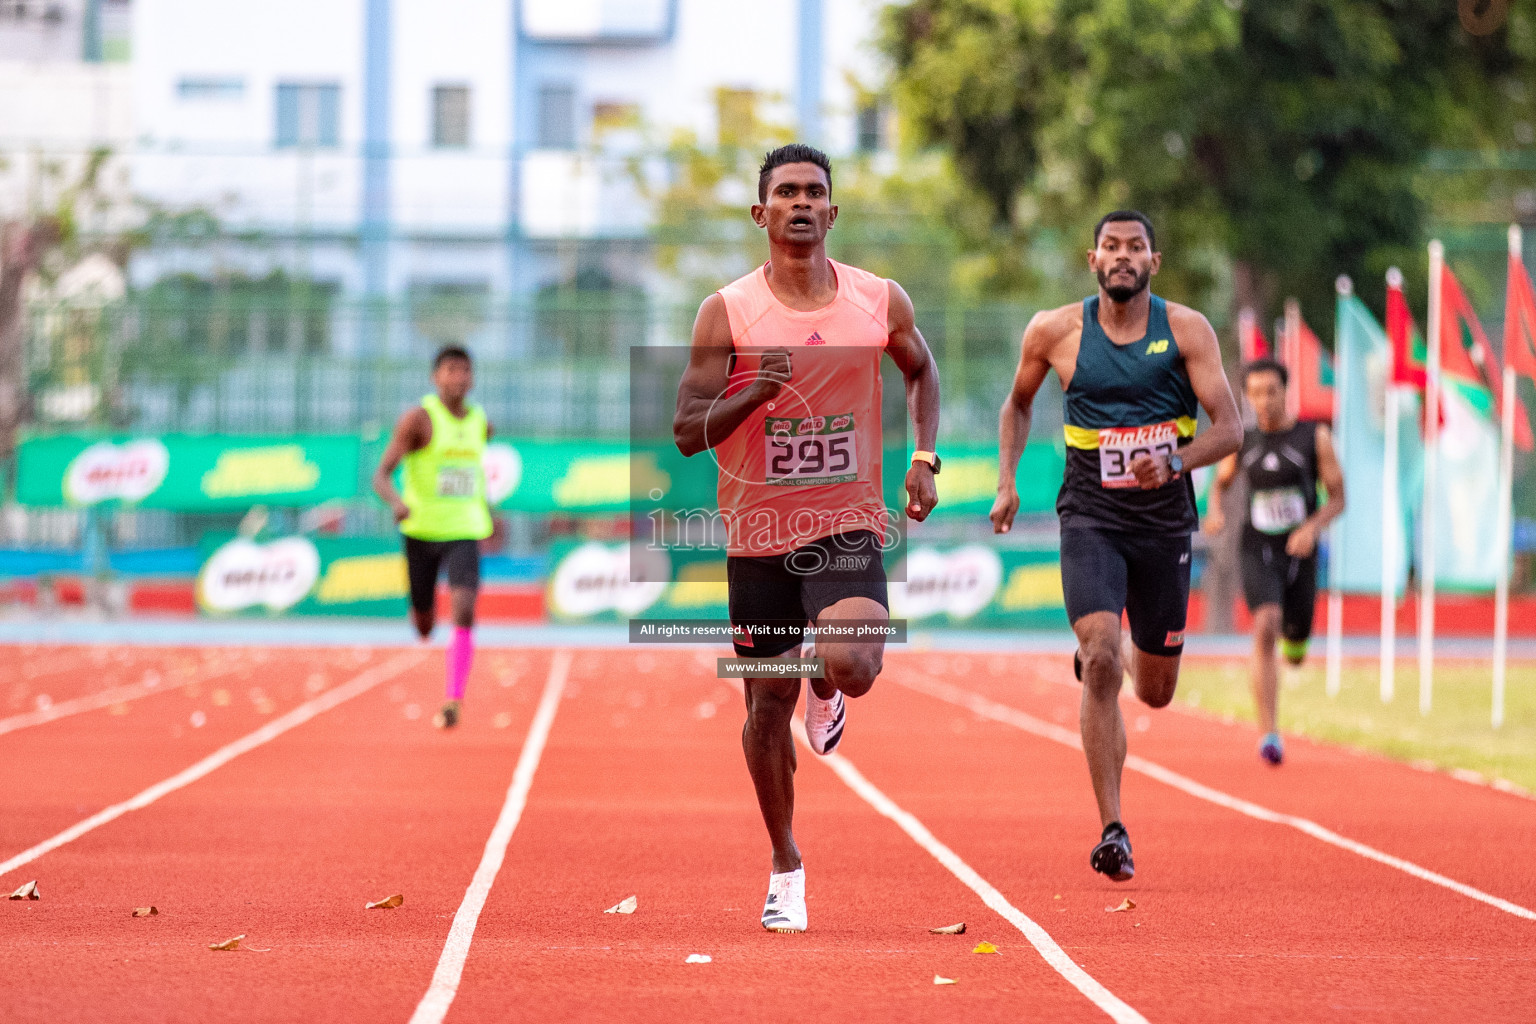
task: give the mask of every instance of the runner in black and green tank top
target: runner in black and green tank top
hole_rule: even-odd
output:
[[[1020,504],[1014,477],[1028,434],[1032,402],[1048,371],[1054,369],[1063,384],[1067,462],[1058,504],[1064,603],[1080,649],[1074,665],[1084,684],[1080,717],[1083,744],[1104,828],[1089,860],[1093,869],[1118,882],[1134,876],[1129,837],[1121,821],[1120,781],[1125,755],[1125,732],[1118,701],[1124,670],[1129,668],[1138,697],[1154,708],[1167,705],[1176,687],[1187,612],[1192,533],[1198,524],[1189,470],[1216,462],[1236,449],[1242,436],[1239,416],[1222,368],[1218,343],[1209,323],[1196,311],[1151,295],[1148,285],[1161,264],[1151,223],[1135,211],[1116,211],[1098,223],[1088,261],[1099,282],[1097,296],[1035,315],[1026,331],[1012,391],[1000,412],[1000,490],[991,515],[996,533],[1008,532]],[[1196,414],[1203,407],[1211,426],[1196,436]],[[1121,614],[1129,620],[1131,645],[1122,650]]]
[[[456,726],[473,657],[472,629],[479,584],[479,543],[493,533],[493,522],[487,502],[483,459],[491,431],[483,409],[466,400],[473,383],[473,366],[467,350],[449,345],[436,354],[432,377],[435,391],[402,415],[372,479],[375,492],[390,506],[403,537],[412,617],[420,638],[427,641],[435,625],[437,579],[445,568],[455,628],[447,652],[446,701],[434,720],[440,729]],[[392,476],[402,466],[403,495],[396,491]]]
[[[1224,530],[1223,497],[1241,475],[1248,490],[1240,547],[1241,576],[1246,603],[1253,618],[1254,668],[1252,686],[1261,733],[1260,757],[1276,766],[1284,760],[1284,748],[1278,729],[1278,667],[1276,645],[1290,666],[1301,666],[1313,624],[1317,579],[1317,545],[1322,533],[1344,507],[1343,475],[1327,425],[1290,419],[1286,406],[1287,368],[1276,362],[1261,358],[1244,367],[1244,391],[1255,416],[1255,427],[1246,432],[1241,450],[1220,463],[1209,500],[1206,531],[1215,536]],[[1319,484],[1327,492],[1327,502],[1319,507]]]
[[[1187,472],[1155,489],[1141,490],[1129,466],[1139,453],[1172,455],[1195,435],[1198,405],[1181,350],[1174,342],[1165,300],[1151,295],[1145,337],[1125,346],[1112,342],[1099,323],[1099,295],[1083,300],[1081,337],[1070,384],[1063,395],[1067,465],[1056,508],[1062,526],[1084,525],[1148,534],[1189,534],[1198,527],[1193,488]]]

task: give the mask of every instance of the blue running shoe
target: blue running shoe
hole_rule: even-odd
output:
[[[1259,751],[1261,758],[1270,765],[1280,765],[1284,758],[1284,752],[1282,740],[1278,733],[1269,733],[1262,740]]]

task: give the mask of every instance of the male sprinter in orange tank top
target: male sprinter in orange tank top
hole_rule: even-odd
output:
[[[1200,312],[1151,294],[1148,284],[1161,265],[1151,221],[1138,211],[1121,210],[1105,215],[1095,228],[1088,264],[1099,282],[1096,296],[1035,315],[1025,330],[1014,385],[1000,412],[1000,480],[991,518],[996,532],[1007,533],[1020,506],[1014,476],[1029,433],[1032,402],[1049,371],[1055,370],[1063,389],[1067,463],[1057,506],[1061,532],[1060,563],[1066,609],[1080,649],[1074,665],[1083,686],[1079,725],[1103,831],[1089,858],[1092,869],[1118,882],[1134,877],[1130,839],[1121,819],[1120,790],[1127,741],[1118,701],[1125,669],[1131,672],[1137,697],[1154,708],[1165,707],[1174,696],[1183,645],[1190,575],[1191,535],[1198,525],[1189,471],[1218,461],[1235,451],[1243,438],[1240,417],[1223,370],[1217,337]],[[1128,618],[1131,642],[1122,651],[1121,612]],[[1199,408],[1209,415],[1210,427],[1195,436]]]
[[[800,657],[804,625],[850,620],[885,622],[889,610],[882,554],[892,536],[881,490],[880,358],[888,353],[903,375],[917,449],[905,478],[907,517],[922,522],[937,503],[939,384],[935,362],[916,326],[912,302],[898,284],[827,258],[824,240],[839,211],[831,202],[831,165],[825,154],[805,145],[789,145],[771,152],[762,163],[753,220],[769,235],[769,263],[704,300],[694,327],[690,360],[680,383],[674,428],[677,445],[686,456],[713,449],[719,466],[719,506],[727,531],[729,605],[738,657],[769,660]],[[772,846],[772,872],[761,924],[773,932],[803,932],[807,925],[804,869],[792,830],[796,754],[790,725],[801,687],[798,669],[793,679],[766,672],[745,679],[744,751]],[[814,647],[826,674],[808,681],[806,727],[813,751],[826,755],[838,744],[844,727],[844,698],[868,693],[882,666],[883,642],[819,639]]]

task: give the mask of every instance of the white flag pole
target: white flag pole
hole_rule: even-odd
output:
[[[1327,628],[1325,690],[1327,696],[1336,698],[1341,688],[1342,662],[1342,596],[1339,585],[1343,538],[1342,521],[1337,519],[1330,525],[1329,547],[1329,593],[1327,611]],[[1344,450],[1348,433],[1345,422],[1346,397],[1350,361],[1342,343],[1342,334],[1336,331],[1334,356],[1335,366],[1335,382],[1333,420],[1333,439],[1336,457],[1341,465],[1346,464]],[[1341,299],[1352,294],[1352,281],[1347,275],[1340,275],[1336,280],[1336,290]]]
[[[1402,515],[1399,491],[1399,391],[1393,380],[1394,356],[1389,340],[1389,367],[1384,389],[1384,417],[1385,449],[1382,485],[1382,519],[1380,653],[1380,700],[1389,704],[1395,696],[1396,604],[1397,564],[1402,547],[1401,534]],[[1388,288],[1401,288],[1403,283],[1401,271],[1394,266],[1387,271]]]
[[[1491,722],[1493,728],[1500,728],[1504,718],[1508,628],[1508,605],[1512,550],[1512,494],[1514,419],[1516,400],[1516,374],[1511,361],[1512,352],[1504,352],[1501,436],[1500,487],[1497,534],[1500,561],[1496,589],[1493,678]],[[1513,223],[1508,232],[1509,252],[1512,259],[1519,260],[1522,254],[1521,227]]]
[[[1286,393],[1287,414],[1289,418],[1296,418],[1300,413],[1300,327],[1301,319],[1298,301],[1293,298],[1287,298],[1283,307],[1284,362],[1292,379],[1292,386],[1288,387]]]
[[[1438,239],[1429,243],[1428,351],[1425,398],[1426,443],[1425,447],[1423,505],[1421,515],[1421,533],[1419,643],[1419,705],[1421,714],[1428,714],[1432,704],[1435,614],[1435,560],[1437,475],[1440,405],[1442,286],[1444,263],[1444,247]]]

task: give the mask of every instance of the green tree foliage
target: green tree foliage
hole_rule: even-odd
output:
[[[1536,63],[1536,4],[1514,0],[1502,26],[1478,37],[1465,30],[1451,0],[913,0],[886,9],[881,45],[893,64],[893,94],[918,143],[948,148],[966,179],[988,198],[996,222],[1026,236],[1051,225],[1087,246],[1087,227],[1105,209],[1132,204],[1154,216],[1166,251],[1163,290],[1187,296],[1212,282],[1211,270],[1192,263],[1219,249],[1236,265],[1237,298],[1274,311],[1282,294],[1299,295],[1309,310],[1327,309],[1336,273],[1377,280],[1391,261],[1412,269],[1420,263],[1428,203],[1422,170],[1427,152],[1439,148],[1473,150],[1530,143],[1532,73]]]

